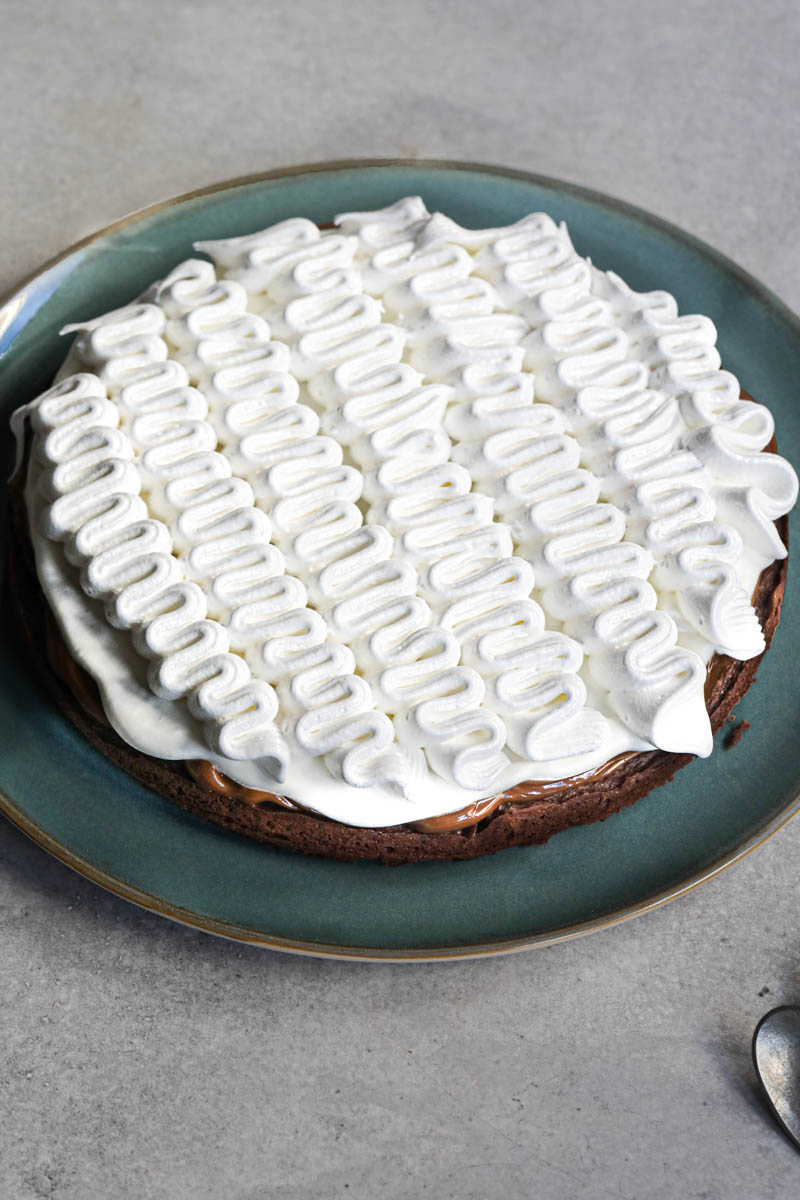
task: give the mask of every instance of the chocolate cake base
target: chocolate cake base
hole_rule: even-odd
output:
[[[467,827],[441,832],[422,832],[404,825],[374,829],[348,826],[302,810],[288,811],[268,802],[255,805],[198,785],[181,763],[153,758],[128,747],[100,718],[97,704],[77,702],[77,692],[54,671],[46,650],[48,622],[51,642],[57,627],[36,577],[19,472],[9,494],[10,521],[6,541],[7,597],[18,618],[23,641],[32,661],[60,708],[93,746],[140,782],[199,817],[259,841],[302,854],[322,856],[343,861],[373,859],[392,866],[417,862],[467,860],[517,845],[540,844],[570,826],[603,820],[665,783],[695,756],[654,751],[632,754],[613,771],[576,784],[547,799],[503,802],[491,815]],[[762,655],[745,663],[718,655],[709,678],[707,705],[713,731],[717,732],[755,678]],[[778,625],[786,578],[786,559],[773,563],[762,573],[754,600],[768,648]],[[789,522],[783,517],[776,525],[786,545]],[[113,800],[110,796],[109,815],[113,820]],[[86,675],[74,662],[73,671]],[[95,684],[86,676],[90,688]]]

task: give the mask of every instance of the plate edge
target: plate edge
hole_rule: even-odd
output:
[[[800,812],[800,792],[795,793],[787,806],[733,851],[717,859],[704,869],[673,887],[665,889],[612,914],[530,937],[512,938],[496,942],[476,943],[461,947],[444,946],[403,950],[341,945],[263,935],[238,924],[204,917],[180,906],[168,904],[151,894],[124,882],[69,850],[23,813],[6,793],[0,789],[0,813],[34,843],[78,874],[107,891],[139,907],[180,924],[231,940],[269,949],[306,956],[357,961],[406,963],[473,959],[514,953],[553,945],[617,925],[654,910],[688,893],[717,876],[764,844]]]
[[[228,179],[165,198],[131,212],[83,237],[43,263],[0,296],[0,307],[4,307],[38,278],[73,254],[88,247],[94,242],[135,222],[146,219],[169,208],[206,196],[232,189],[299,175],[369,168],[415,168],[483,173],[562,190],[574,196],[604,204],[673,236],[714,259],[754,291],[794,327],[800,336],[800,317],[774,292],[728,255],[667,219],[613,195],[559,178],[494,164],[462,160],[390,157],[386,158],[346,159],[306,163]]]
[[[785,808],[732,851],[683,882],[607,916],[554,930],[542,935],[459,947],[447,947],[402,951],[328,944],[276,937],[268,938],[235,924],[207,918],[165,902],[106,873],[65,848],[19,810],[11,798],[0,790],[0,812],[41,848],[90,881],[133,904],[184,925],[233,940],[294,954],[359,961],[392,962],[449,961],[507,954],[565,941],[633,919],[689,892],[742,859],[773,836],[800,811],[800,791],[794,795]],[[232,178],[175,195],[133,211],[82,238],[37,267],[0,298],[0,308],[10,303],[34,282],[69,257],[114,232],[176,206],[201,197],[254,184],[301,175],[369,168],[412,168],[483,173],[560,190],[626,214],[681,241],[710,258],[754,292],[800,335],[800,317],[775,293],[726,254],[668,220],[610,194],[551,176],[493,164],[459,160],[415,158],[371,158],[333,160],[300,164]],[[13,349],[13,341],[0,360]]]

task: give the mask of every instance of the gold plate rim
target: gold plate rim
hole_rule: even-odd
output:
[[[0,790],[0,812],[28,838],[65,865],[101,888],[141,908],[186,926],[230,940],[303,956],[358,961],[407,963],[472,959],[515,953],[534,948],[550,946],[617,925],[654,910],[688,893],[717,876],[764,844],[800,812],[800,793],[794,796],[788,807],[733,852],[722,856],[709,866],[683,882],[609,915],[537,935],[458,947],[448,946],[403,950],[347,946],[257,934],[244,926],[199,915],[183,907],[167,904],[152,894],[120,880],[70,851],[19,810],[7,794]]]

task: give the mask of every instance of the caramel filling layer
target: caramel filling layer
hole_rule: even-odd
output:
[[[266,801],[289,810],[300,811],[308,811],[287,797],[249,788],[230,779],[213,764],[205,760],[189,760],[184,763],[189,775],[199,784],[208,790],[214,791],[252,806],[256,806]]]
[[[557,798],[559,794],[585,782],[596,780],[612,773],[620,766],[634,756],[635,752],[625,752],[614,757],[598,767],[568,779],[549,781],[525,781],[496,796],[477,801],[455,812],[410,823],[408,827],[417,831],[430,833],[451,831],[466,828],[478,823],[505,805]]]

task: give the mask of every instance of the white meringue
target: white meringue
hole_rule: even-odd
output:
[[[773,523],[796,502],[797,478],[785,460],[762,451],[774,432],[768,410],[740,399],[738,381],[720,368],[712,322],[680,315],[667,293],[637,294],[575,253],[565,228],[536,213],[502,229],[466,230],[411,196],[381,211],[344,214],[330,233],[299,217],[242,238],[198,244],[214,261],[190,259],[130,306],[79,326],[59,383],[28,408],[35,438],[26,491],[40,579],[73,654],[97,678],[109,720],[127,742],[158,757],[208,758],[246,786],[281,790],[334,820],[375,827],[444,814],[528,778],[567,779],[630,749],[709,754],[712,740],[703,692],[708,658],[717,650],[744,659],[760,653],[764,639],[750,600],[760,570],[785,553]]]

